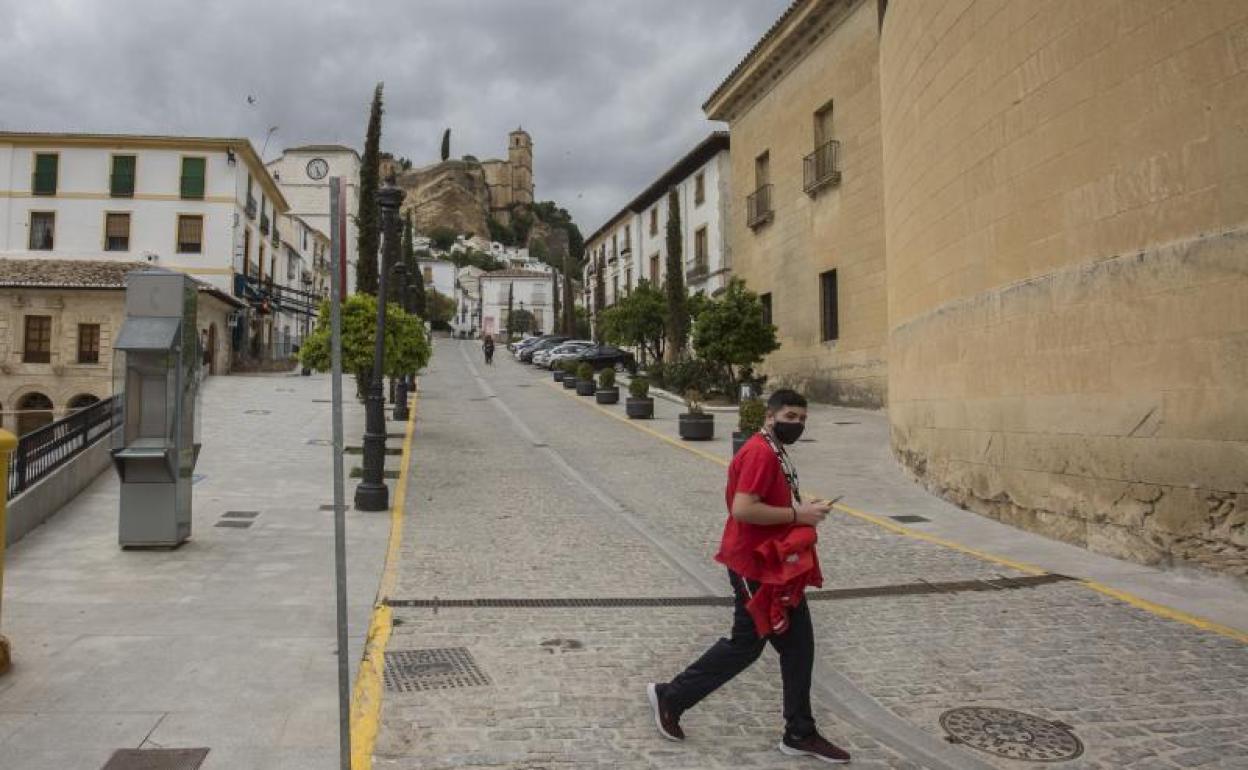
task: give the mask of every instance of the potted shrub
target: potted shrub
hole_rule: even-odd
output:
[[[626,401],[626,415],[632,419],[649,419],[653,417],[654,403],[653,398],[649,397],[649,380],[645,377],[633,377],[628,384],[630,396]]]
[[[561,365],[551,366],[552,375],[555,382],[561,382],[565,379],[566,372]]]
[[[577,377],[575,387],[577,395],[584,396],[593,396],[596,392],[596,384],[594,378],[594,370],[591,364],[587,363],[581,363],[576,371]]]
[[[755,398],[749,398],[741,401],[739,408],[738,430],[733,433],[733,454],[735,455],[749,438],[762,429],[766,413],[766,407],[763,401]]]
[[[602,404],[616,404],[619,400],[619,390],[616,384],[616,375],[614,369],[609,368],[602,370],[599,374],[598,387],[595,394],[597,403]]]
[[[576,372],[577,362],[570,360],[565,360],[560,362],[560,367],[564,373],[562,381],[564,389],[574,389],[576,386]]]
[[[679,434],[682,439],[694,441],[704,441],[713,439],[714,433],[714,416],[703,411],[701,392],[695,389],[689,389],[685,394],[685,399],[687,411],[679,415]]]

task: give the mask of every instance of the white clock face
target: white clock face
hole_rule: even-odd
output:
[[[329,169],[327,161],[321,158],[314,158],[307,163],[306,171],[310,179],[319,180],[325,177]]]

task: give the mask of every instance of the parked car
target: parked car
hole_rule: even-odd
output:
[[[610,345],[597,345],[581,351],[576,355],[576,359],[589,364],[596,371],[606,368],[613,368],[617,370],[626,370],[631,374],[635,374],[637,370],[637,363],[632,353]]]
[[[581,352],[589,348],[595,347],[595,342],[583,340],[565,342],[557,346],[534,354],[533,361],[535,365],[550,369],[562,360],[574,358]]]
[[[553,347],[569,339],[567,336],[550,336],[525,348],[518,353],[517,357],[521,362],[532,363],[533,353]]]
[[[508,347],[514,355],[518,355],[522,350],[547,338],[547,335],[533,336],[527,337],[517,342],[509,344]]]

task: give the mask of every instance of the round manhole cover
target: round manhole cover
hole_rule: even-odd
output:
[[[1085,747],[1067,725],[1042,719],[1032,715],[1007,709],[980,707],[963,707],[946,711],[940,718],[940,724],[947,733],[951,742],[964,744],[976,749],[1010,759],[1038,762],[1054,762],[1067,761],[1081,756]]]

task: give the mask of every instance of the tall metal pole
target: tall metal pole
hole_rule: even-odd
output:
[[[366,425],[363,441],[363,458],[362,481],[356,488],[355,505],[358,511],[383,511],[389,509],[389,493],[383,479],[386,435],[384,380],[385,362],[384,358],[387,266],[391,262],[385,257],[398,254],[398,211],[405,193],[394,185],[392,177],[377,192],[377,203],[380,207],[383,236],[382,253],[378,255],[377,313],[373,372],[366,399]]]
[[[345,524],[345,492],[343,458],[344,447],[342,401],[342,334],[341,305],[343,286],[342,275],[336,263],[331,271],[331,380],[334,511],[334,543],[340,751],[340,770],[351,770],[349,653],[347,623]],[[345,214],[341,178],[333,176],[330,180],[331,259],[345,262]]]

